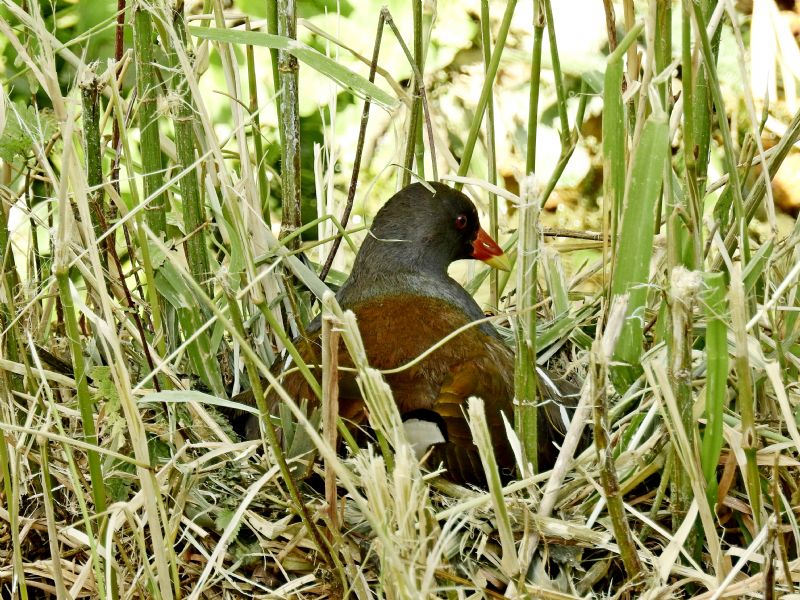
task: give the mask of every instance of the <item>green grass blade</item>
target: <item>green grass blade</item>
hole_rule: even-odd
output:
[[[706,313],[708,317],[706,332],[707,378],[705,408],[706,426],[702,439],[702,448],[701,463],[708,489],[709,503],[713,505],[717,500],[716,468],[719,461],[723,440],[723,411],[727,402],[727,383],[729,364],[727,337],[727,323],[730,317],[727,312],[725,277],[722,273],[707,274]]]
[[[612,281],[612,295],[616,297],[626,293],[630,294],[625,325],[614,355],[614,361],[625,363],[612,368],[615,385],[630,383],[639,371],[638,365],[642,350],[642,344],[645,306],[647,298],[649,270],[656,224],[655,210],[661,191],[664,162],[669,159],[668,122],[663,114],[653,114],[647,120],[643,128],[640,142],[635,149],[629,190],[627,190],[625,207],[622,217],[616,267]]]

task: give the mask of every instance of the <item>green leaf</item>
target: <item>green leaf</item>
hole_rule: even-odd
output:
[[[766,270],[767,261],[772,257],[772,253],[774,249],[774,239],[769,239],[766,243],[759,248],[757,252],[753,254],[743,272],[743,281],[745,285],[745,289],[748,294],[752,292],[758,281],[764,274]]]
[[[628,293],[629,297],[625,323],[614,353],[614,361],[623,364],[614,368],[612,372],[616,386],[624,386],[635,378],[640,370],[639,360],[641,356],[650,262],[652,257],[654,237],[657,226],[656,206],[660,197],[666,162],[669,158],[669,125],[665,114],[653,114],[646,121],[633,158],[630,186],[625,195],[625,204],[622,212],[617,262],[612,281],[612,295],[616,297]]]
[[[206,317],[196,308],[202,305],[199,299],[195,298],[193,292],[180,274],[171,263],[165,262],[156,273],[155,281],[157,289],[162,296],[176,311],[185,339],[191,337],[204,325]],[[195,337],[187,346],[188,355],[195,372],[208,387],[217,395],[221,397],[225,395],[225,389],[223,384],[218,362],[212,348],[210,337],[211,331],[205,330]]]
[[[232,30],[227,29],[213,28],[190,27],[189,32],[199,38],[234,44],[245,44],[270,48],[289,52],[299,60],[348,89],[360,97],[368,97],[373,102],[387,109],[395,108],[399,101],[366,79],[328,57],[301,42],[278,36],[261,32]]]
[[[17,156],[24,157],[32,154],[32,139],[38,140],[42,145],[54,135],[57,130],[57,122],[51,110],[47,109],[38,110],[33,106],[25,106],[21,104],[16,104],[14,109],[6,106],[6,122],[0,136],[0,158],[11,163]]]
[[[709,502],[713,505],[717,500],[717,490],[716,469],[720,456],[723,443],[723,415],[727,399],[727,384],[729,361],[727,337],[728,331],[727,323],[731,318],[727,306],[727,292],[724,274],[720,273],[706,274],[705,280],[709,290],[705,293],[706,312],[708,319],[706,330],[707,381],[705,407],[706,425],[702,439],[702,449],[701,464],[708,488]]]
[[[581,79],[586,82],[592,92],[597,93],[603,93],[604,89],[605,89],[604,76],[602,72],[597,70],[591,70],[582,74]]]
[[[215,521],[215,525],[219,531],[225,530],[230,524],[235,514],[235,510],[229,509],[221,509],[216,515]],[[236,537],[241,526],[241,520],[237,525],[236,530],[233,537]]]
[[[347,0],[297,0],[297,12],[299,17],[307,19],[322,14],[332,14],[347,18],[353,11],[353,5]],[[263,18],[267,17],[266,3],[262,0],[237,0],[238,9],[245,14],[251,15],[253,17]]]
[[[606,70],[603,95],[604,108],[602,120],[603,170],[603,186],[605,202],[611,207],[612,217],[612,245],[615,241],[617,234],[616,225],[620,214],[624,190],[626,170],[624,109],[621,90],[623,78],[623,64],[618,61],[609,64]]]

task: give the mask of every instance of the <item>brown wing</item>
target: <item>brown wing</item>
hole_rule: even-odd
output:
[[[506,357],[503,349],[491,349],[493,360],[481,359],[462,364],[454,368],[452,376],[443,386],[439,396],[432,408],[441,418],[446,428],[446,442],[433,445],[427,463],[433,468],[443,465],[448,471],[448,478],[458,483],[471,483],[485,486],[485,476],[477,449],[474,445],[465,414],[468,397],[475,396],[483,398],[496,460],[503,480],[513,478],[515,465],[513,454],[506,435],[506,429],[500,413],[504,413],[509,423],[513,423],[513,365],[511,356]],[[568,380],[554,378],[548,371],[540,370],[538,376],[540,410],[539,415],[539,438],[538,461],[540,472],[553,468],[559,450],[557,445],[562,440],[579,398],[580,389]],[[587,431],[579,444],[581,450],[592,442]],[[499,373],[497,365],[504,365],[509,368]]]
[[[465,416],[468,399],[474,396],[484,399],[485,412],[496,460],[503,479],[509,479],[514,474],[514,457],[507,437],[503,415],[513,425],[513,357],[510,350],[500,340],[489,338],[483,341],[485,350],[483,355],[453,366],[450,374],[441,387],[437,398],[431,408],[441,419],[444,426],[446,441],[433,447],[428,463],[433,467],[441,464],[448,470],[448,478],[459,483],[473,483],[485,486],[484,471]]]
[[[414,365],[386,376],[401,415],[417,414],[421,411],[435,414],[443,426],[446,441],[433,447],[428,462],[433,468],[441,464],[448,470],[448,478],[461,483],[485,484],[483,470],[465,416],[467,401],[472,395],[483,399],[497,462],[506,478],[513,475],[514,460],[501,413],[513,423],[513,353],[501,340],[478,327],[471,327]],[[398,369],[421,355],[445,337],[468,322],[467,317],[441,300],[409,296],[363,302],[354,309],[371,366],[385,370]],[[352,372],[339,371],[340,414],[354,430],[367,423],[367,413]],[[540,466],[547,469],[553,463],[549,455],[556,451],[551,440],[563,437],[559,405],[546,402],[544,412]],[[299,403],[305,400],[312,409],[320,404],[303,374],[291,368],[279,378],[290,397]],[[316,365],[312,372],[319,381],[320,347],[318,333],[297,345],[305,364]],[[276,413],[281,399],[273,389],[267,397],[271,410]],[[341,343],[338,362],[342,366],[353,366],[348,353]],[[286,369],[286,362],[276,366],[276,376]],[[548,387],[542,387],[542,397],[550,397]]]
[[[311,412],[319,406],[320,401],[306,378],[297,368],[294,359],[288,359],[274,366],[274,373],[287,394],[298,404],[305,403]],[[363,401],[352,371],[343,370],[339,371],[339,393],[340,415],[346,420],[359,423],[364,422]],[[321,350],[319,333],[315,333],[297,344],[297,349],[304,363],[309,366],[312,374],[319,383],[321,379]],[[271,388],[266,397],[271,414],[276,414],[281,402],[281,397],[276,390]],[[338,356],[339,366],[352,367],[352,362],[343,344],[341,343]]]
[[[307,417],[314,423],[318,423],[320,401],[306,377],[300,372],[294,359],[284,357],[273,365],[273,373],[286,393],[301,409],[305,408]],[[314,456],[316,455],[314,443],[303,427],[289,427],[277,431],[280,442],[296,476],[302,478],[310,474]],[[365,420],[362,400],[352,372],[339,371],[339,392],[340,416],[347,421],[352,423],[354,429]],[[319,383],[321,376],[321,353],[319,332],[307,337],[296,341],[296,347],[301,359],[310,369],[311,373]],[[270,386],[266,380],[262,380],[262,385],[266,391],[267,406],[271,414],[282,419],[289,413],[283,405],[282,396],[275,387]],[[257,416],[249,415],[243,425],[237,428],[246,440],[260,439],[261,419]],[[251,390],[237,396],[235,400],[252,405],[256,404]],[[340,348],[339,365],[352,366],[344,350]]]

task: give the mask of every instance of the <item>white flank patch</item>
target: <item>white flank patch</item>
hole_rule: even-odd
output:
[[[438,425],[431,421],[416,419],[409,419],[403,422],[406,437],[418,460],[422,457],[431,445],[446,441]]]

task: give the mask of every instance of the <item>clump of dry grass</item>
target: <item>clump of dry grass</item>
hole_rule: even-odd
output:
[[[495,321],[509,338],[528,342],[528,364],[548,361],[584,383],[576,414],[553,472],[532,474],[503,487],[491,476],[489,491],[461,488],[423,470],[403,437],[399,415],[379,371],[369,368],[353,317],[339,308],[327,287],[291,250],[298,238],[277,240],[261,204],[277,183],[266,171],[256,116],[274,105],[242,92],[242,66],[228,41],[287,48],[275,37],[242,37],[215,11],[217,28],[189,42],[181,15],[138,1],[130,8],[138,46],[113,68],[122,74],[135,65],[138,93],[56,40],[33,6],[29,11],[5,1],[0,28],[52,113],[24,111],[0,97],[0,133],[17,129],[13,139],[30,141],[3,158],[0,448],[0,584],[6,593],[24,597],[542,597],[542,598],[688,596],[703,598],[795,595],[800,584],[800,353],[797,346],[797,227],[785,238],[773,226],[765,239],[749,233],[756,210],[775,226],[766,177],[773,174],[798,138],[800,119],[795,115],[778,145],[766,152],[752,95],[743,93],[748,133],[733,137],[726,119],[713,121],[708,101],[723,105],[714,63],[714,29],[729,4],[683,2],[682,80],[657,25],[671,18],[670,3],[653,3],[637,25],[631,2],[623,8],[628,36],[612,45],[603,88],[604,231],[578,246],[596,253],[568,270],[532,227],[508,240],[526,263],[514,289],[491,277],[491,301],[502,309]],[[337,453],[335,409],[309,419],[290,397],[277,424],[284,438],[240,442],[223,413],[237,406],[231,392],[267,379],[278,348],[290,346],[316,297],[323,308],[329,336],[340,336],[352,355],[380,446]],[[446,148],[435,101],[424,111],[419,98],[396,87],[399,100],[307,47],[296,47],[303,63],[391,108],[398,123],[405,123],[408,167],[425,165],[421,133],[410,135],[407,116],[433,111],[431,138]],[[465,179],[471,150],[463,158],[457,184],[518,204],[533,223],[579,141],[585,98],[575,115],[560,111],[562,155],[554,173],[522,199],[483,180]],[[208,54],[216,53],[226,80],[230,128],[227,139],[219,138],[199,83]],[[318,163],[321,217],[338,213],[332,164]],[[487,470],[493,470],[481,401],[470,401],[469,418]],[[497,69],[515,2],[507,2],[486,70]],[[553,18],[549,2],[536,2],[534,60]],[[708,182],[710,156],[723,158],[729,172],[720,181]],[[153,30],[173,49],[154,58],[147,47]],[[556,92],[566,106],[564,79],[551,41]],[[64,89],[56,66],[66,63],[76,70],[76,83]],[[595,444],[574,457],[583,428],[592,428]],[[332,377],[327,364],[319,393],[330,398]],[[637,40],[644,44],[638,61],[622,59]],[[475,293],[487,273],[477,273],[467,288]],[[481,101],[491,107],[492,76]],[[156,137],[141,133],[155,123],[162,128]],[[485,4],[483,41],[490,39]],[[669,84],[683,87],[676,103]],[[171,209],[152,210],[164,198]]]

